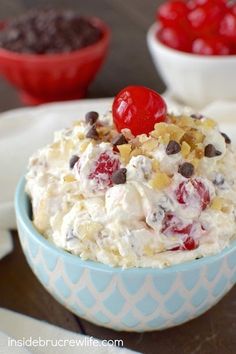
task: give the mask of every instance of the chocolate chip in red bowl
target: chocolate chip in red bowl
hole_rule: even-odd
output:
[[[23,15],[16,18],[8,22],[4,29],[0,33],[0,47],[12,51],[20,53],[44,54],[61,53],[71,52],[85,47],[98,41],[102,35],[100,29],[97,28],[85,18],[69,10],[62,11],[51,9],[43,9],[41,10],[32,10],[27,12]]]
[[[74,12],[63,10],[40,10],[34,11],[33,15],[26,12],[23,17],[17,17],[12,21],[0,22],[0,65],[3,76],[10,81],[19,90],[22,101],[26,104],[35,105],[47,102],[69,100],[83,98],[86,94],[89,86],[101,67],[107,54],[110,40],[110,29],[103,21],[98,18],[92,16],[86,17],[82,17]],[[92,31],[99,33],[98,37],[90,34],[92,33],[85,28],[92,28]],[[32,24],[36,21],[37,34],[32,28]],[[8,30],[10,31],[9,39],[5,38]],[[73,18],[80,18],[80,26],[78,26],[78,21]],[[45,26],[45,16],[48,18]],[[32,17],[32,23],[28,20]],[[13,28],[9,28],[11,24]]]
[[[113,184],[124,184],[126,182],[126,178],[127,170],[126,168],[121,168],[119,169],[112,174],[112,180]]]
[[[120,135],[115,136],[112,141],[112,143],[114,146],[126,144],[128,142],[123,134],[118,134]]]
[[[193,164],[189,163],[190,162],[187,162],[183,163],[183,164],[179,166],[178,172],[183,176],[187,178],[193,177],[192,176],[194,173],[194,168]]]
[[[220,156],[222,153],[216,149],[214,145],[213,144],[209,144],[205,147],[204,154],[205,156],[209,158],[216,157],[216,156]]]
[[[86,113],[85,117],[85,121],[86,123],[91,125],[95,124],[98,119],[99,115],[98,113],[94,111],[89,111],[91,112]]]
[[[171,140],[168,144],[166,148],[166,154],[168,155],[172,155],[177,153],[180,152],[181,148],[179,143],[173,140]]]

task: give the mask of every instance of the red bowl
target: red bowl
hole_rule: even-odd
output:
[[[27,104],[38,104],[48,102],[74,99],[84,97],[86,93],[88,86],[94,78],[101,66],[106,56],[110,40],[110,31],[106,24],[97,18],[90,18],[89,21],[95,26],[101,30],[102,34],[101,38],[93,44],[81,49],[69,53],[55,54],[47,54],[43,55],[18,53],[0,48],[0,73],[20,91],[22,101]]]

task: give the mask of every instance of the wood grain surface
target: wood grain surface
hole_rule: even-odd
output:
[[[197,319],[178,327],[163,331],[140,334],[133,333],[117,332],[94,325],[73,315],[54,300],[40,284],[27,264],[19,244],[17,233],[13,231],[15,251],[0,262],[0,277],[1,281],[0,298],[0,307],[5,307],[71,330],[104,339],[123,339],[125,346],[148,354],[229,354],[236,353],[236,287],[222,300],[212,309]],[[85,15],[95,14],[107,22],[112,30],[112,41],[110,51],[106,63],[89,90],[88,97],[102,97],[111,96],[125,86],[131,84],[139,84],[149,86],[161,92],[164,90],[164,85],[158,77],[151,61],[146,45],[146,33],[149,26],[154,21],[155,9],[161,1],[145,0],[57,0],[53,1],[37,0],[0,0],[0,15],[2,19],[14,16],[24,12],[28,8],[50,5],[59,8],[71,8]],[[21,106],[16,91],[1,79],[0,84],[0,111]]]

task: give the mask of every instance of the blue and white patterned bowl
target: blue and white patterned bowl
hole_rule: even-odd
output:
[[[31,268],[41,283],[52,295],[58,301],[75,314],[95,324],[117,330],[134,331],[140,332],[145,331],[158,330],[178,325],[190,320],[202,314],[218,302],[232,287],[236,282],[236,242],[232,243],[230,247],[215,256],[208,257],[164,269],[138,268],[129,269],[115,268],[91,261],[85,261],[58,248],[37,232],[30,219],[30,202],[24,191],[26,179],[22,179],[17,188],[15,204],[19,235],[22,247]]]

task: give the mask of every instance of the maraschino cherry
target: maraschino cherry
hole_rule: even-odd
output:
[[[146,134],[150,133],[154,128],[155,124],[161,122],[165,121],[167,112],[166,104],[162,97],[158,93],[153,90],[146,87],[140,86],[128,86],[118,93],[113,102],[112,110],[114,123],[118,131],[120,131],[125,128],[130,129],[133,135]]]

